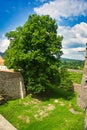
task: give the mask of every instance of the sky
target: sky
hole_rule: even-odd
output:
[[[0,52],[4,52],[7,48],[9,45],[9,41],[5,36],[6,32],[8,32],[16,29],[16,27],[21,26],[25,23],[29,15],[32,14],[44,15],[48,14],[54,19],[55,19],[58,25],[58,29],[57,31],[58,35],[63,35],[62,48],[63,53],[64,53],[62,57],[64,58],[75,59],[84,60],[85,56],[85,50],[87,39],[87,0],[0,0]]]

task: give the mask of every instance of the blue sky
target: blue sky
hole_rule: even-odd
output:
[[[64,53],[63,57],[65,58],[80,59],[84,59],[84,57],[82,53],[78,51],[80,51],[85,49],[85,44],[87,41],[87,0],[0,0],[0,51],[3,52],[6,50],[9,44],[9,41],[6,39],[5,34],[5,33],[15,29],[17,27],[24,24],[27,19],[29,15],[35,13],[40,15],[45,14],[43,15],[48,14],[53,18],[55,18],[58,25],[58,33],[59,35],[63,35],[64,38],[62,43],[63,49],[62,49]]]

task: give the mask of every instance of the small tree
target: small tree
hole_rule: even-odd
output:
[[[73,82],[72,82],[69,74],[67,69],[62,66],[61,66],[60,70],[61,80],[60,84],[60,88],[62,88],[66,91],[73,91]]]
[[[8,33],[6,33],[6,35],[8,39],[12,39],[8,48],[5,53],[5,61],[6,65],[10,68],[14,68],[15,70],[22,69],[23,71],[23,75],[26,87],[34,92],[38,93],[47,89],[53,85],[58,86],[60,82],[59,65],[60,67],[60,57],[62,53],[61,51],[61,47],[62,37],[57,35],[57,25],[54,19],[53,19],[48,15],[44,15],[40,16],[35,14],[31,15],[30,15],[23,27],[19,27],[14,31],[12,31]]]

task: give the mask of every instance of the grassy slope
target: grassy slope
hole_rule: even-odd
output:
[[[35,98],[30,95],[23,99],[20,99],[9,101],[3,105],[0,106],[0,113],[5,117],[19,130],[36,130],[34,129],[41,130],[83,130],[84,128],[84,112],[79,109],[76,104],[76,95],[71,93],[67,93],[62,90],[52,90],[51,93],[46,93],[48,94],[39,96],[39,100],[38,98]],[[75,114],[69,111],[73,108],[75,110]],[[74,74],[71,74],[71,78],[72,76]],[[75,81],[76,79],[77,75],[75,78]],[[78,82],[78,78],[77,78],[77,82]]]
[[[81,80],[82,78],[83,72],[80,72],[76,71],[78,72],[69,71],[69,74],[71,79],[74,83],[81,84]]]
[[[19,130],[35,130],[37,127],[37,130],[82,130],[84,127],[84,114],[76,105],[76,101],[75,103],[76,97],[75,95],[71,96],[72,99],[66,99],[67,95],[66,97],[61,97],[61,98],[57,95],[60,95],[56,92],[57,93],[53,93],[53,95],[48,98],[41,100],[34,98],[33,98],[29,95],[24,99],[23,100],[21,99],[10,101],[5,104],[1,106],[0,107],[0,113],[4,116]],[[78,111],[78,114],[74,114],[70,112],[70,109],[72,108],[77,111]]]

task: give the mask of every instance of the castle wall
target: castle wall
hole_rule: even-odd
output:
[[[85,60],[84,71],[82,79],[81,86],[78,96],[77,102],[78,106],[79,106],[83,109],[85,110],[87,107],[87,57]]]
[[[24,98],[26,94],[25,90],[24,81],[23,83],[23,78],[20,72],[14,72],[8,71],[0,70],[0,94],[1,94],[9,98],[15,99],[16,98]]]

